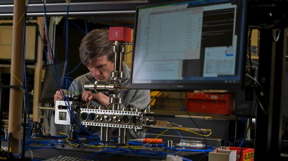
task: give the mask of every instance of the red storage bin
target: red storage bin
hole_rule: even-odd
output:
[[[187,92],[186,99],[186,110],[192,112],[206,113],[221,114],[232,114],[234,109],[234,94],[230,93],[201,93]]]

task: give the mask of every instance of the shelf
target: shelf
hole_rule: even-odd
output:
[[[11,66],[11,64],[0,64],[0,67],[5,67],[10,68]],[[35,65],[26,65],[27,68],[30,68],[35,69]]]
[[[223,115],[217,114],[207,114],[201,113],[189,112],[190,116],[207,116],[212,117],[212,120],[236,120],[236,116],[234,115],[225,115],[221,114]],[[163,109],[155,109],[151,108],[151,112],[156,113],[154,114],[170,115],[180,115],[187,116],[187,118],[189,118],[189,114],[188,116],[187,112],[183,111],[174,111]]]

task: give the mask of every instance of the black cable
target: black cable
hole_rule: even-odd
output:
[[[252,74],[253,69],[252,60],[251,47],[251,43],[252,29],[250,29],[252,28],[248,29],[248,35],[247,42],[248,54],[246,54],[247,56],[248,61],[249,59],[249,64],[250,65],[246,66],[247,73],[249,73],[249,69]],[[247,79],[245,83],[245,84],[249,82],[249,79]],[[247,63],[247,61],[244,62]]]
[[[248,74],[246,72],[246,76],[247,76],[251,79],[261,88],[262,92],[260,92],[264,98],[266,98],[266,96],[263,86],[254,78]],[[268,111],[264,109],[263,105],[262,104],[259,99],[259,95],[258,97],[257,92],[255,95],[259,105],[260,105],[260,107],[264,114],[268,114]],[[266,99],[264,99],[265,102],[268,107],[268,103],[265,101]]]
[[[235,124],[234,130],[235,129],[234,135],[234,139],[232,145],[235,146],[236,145],[236,141],[238,129],[237,130],[238,126],[238,122],[237,124],[238,119],[238,115],[237,117],[236,115]]]
[[[142,116],[145,111],[150,105],[162,92],[163,91],[159,91],[159,93],[156,93],[158,94],[154,96],[143,110],[141,114],[140,113],[140,118]],[[134,130],[134,127],[133,128]]]
[[[259,105],[261,109],[264,114],[268,114],[268,111],[265,109],[264,108],[262,104],[259,99],[258,95],[256,95],[256,98],[257,102]]]
[[[142,115],[143,117],[143,114],[145,111],[150,105],[162,92],[163,91],[160,91],[156,94],[158,95],[156,95],[151,99],[150,100],[150,101],[147,105],[143,110],[139,116],[138,121],[135,121],[133,128],[129,130],[134,130],[135,126],[136,126],[136,122],[142,121],[140,119]]]
[[[261,89],[263,93],[263,95],[265,95],[265,91],[262,85],[254,78],[250,75],[246,73],[245,75],[247,76],[255,82]]]
[[[249,55],[250,71],[252,72],[253,71],[252,64],[252,59],[251,48],[250,50],[251,46],[251,42],[252,30],[251,27],[248,32],[248,50],[249,52],[248,51]]]

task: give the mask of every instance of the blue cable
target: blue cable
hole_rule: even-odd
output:
[[[76,86],[69,80],[75,81],[75,83],[78,87],[79,86],[79,82],[74,79],[71,77],[63,77],[65,78],[60,78],[60,81],[65,80],[70,84],[70,87],[68,88],[72,88],[75,92],[73,93],[77,92],[75,93],[79,92],[78,88],[74,87]]]
[[[190,159],[188,159],[184,157],[182,157],[183,159],[183,161],[193,161]]]
[[[41,135],[33,135],[36,137],[48,138],[52,138],[61,139],[67,138],[68,135],[61,135],[55,136]]]
[[[78,69],[82,63],[81,60],[76,67],[72,70],[70,72],[66,72],[68,73],[64,75],[68,75],[72,73]]]
[[[99,141],[96,141],[98,142],[91,142],[85,146],[83,147],[88,147],[92,145],[98,145],[103,142]]]
[[[168,129],[174,131],[175,132],[180,136],[181,140],[184,140],[182,135],[180,134],[181,133],[174,129]],[[181,152],[182,149],[175,150],[178,151],[174,153],[170,153],[173,155],[178,154],[180,152]],[[149,133],[157,132],[155,131],[164,130],[162,129],[156,129],[151,132]],[[149,134],[144,137],[146,138],[151,134]]]
[[[247,124],[247,122],[245,119],[246,122],[242,121],[242,124],[243,122],[245,126],[245,130],[244,133],[243,138],[239,144],[238,147],[242,147],[245,139],[246,133],[247,135],[248,129],[246,128]],[[243,119],[242,118],[242,120],[243,120]]]
[[[69,8],[67,6],[67,11],[66,22],[66,46],[67,50],[69,48],[68,33],[67,35],[68,31],[68,26],[67,24],[69,24],[68,17],[67,19],[68,15]],[[84,31],[77,25],[72,21],[70,22],[75,26],[82,32],[85,34],[87,34],[88,30],[87,27],[87,23],[85,23],[85,27],[86,31]],[[78,65],[72,70],[71,71],[66,73],[65,75],[68,75],[72,73],[77,70],[80,66],[81,64],[81,60]],[[67,59],[66,59],[67,61],[69,60]],[[68,59],[68,56],[67,57]]]
[[[73,118],[80,127],[80,128],[84,128],[82,129],[89,134],[91,136],[95,136],[83,125],[82,124],[78,117],[75,115],[71,116],[71,108],[68,102],[69,101],[65,101],[65,105],[69,108],[67,108],[68,112],[69,115],[71,120],[73,120]],[[95,139],[97,139],[96,137]]]
[[[72,21],[70,22],[83,33],[85,34],[87,33],[83,30],[77,25]]]
[[[3,141],[7,141],[7,139],[3,137],[1,137],[2,142]]]
[[[56,79],[56,81],[58,89],[62,89],[61,82],[59,81],[58,72],[56,69],[55,65],[53,62],[52,66],[54,78]]]
[[[215,148],[210,146],[206,146],[211,149],[182,149],[182,151],[193,152],[210,152],[214,150]],[[167,148],[173,150],[177,150],[177,148]],[[182,147],[180,146],[179,146],[180,148]],[[185,147],[188,148],[190,147]]]
[[[24,17],[23,34],[22,39],[23,43],[22,48],[22,53],[23,69],[23,83],[24,95],[25,109],[27,113],[27,130],[26,135],[28,135],[24,139],[25,144],[27,144],[31,134],[31,123],[30,118],[29,97],[27,85],[27,81],[26,64],[25,58],[27,57],[25,56],[26,50],[26,18],[27,18],[26,14],[25,15]],[[25,8],[25,13],[26,13],[27,13],[28,7],[28,5],[26,5]],[[27,4],[31,3],[30,2],[30,0],[29,0]]]
[[[138,143],[140,142],[129,141],[128,145],[129,144],[130,145],[141,146],[146,145],[146,147],[153,147],[154,145],[154,144]],[[156,146],[160,146],[164,147],[167,145],[163,143],[164,144],[155,144],[155,147]]]
[[[47,23],[47,18],[46,5],[45,1],[43,1],[44,13],[44,20],[46,31],[46,35],[47,39],[48,47],[50,50],[51,54],[51,58],[49,57],[50,55],[47,51],[46,58],[48,62],[48,64],[52,64],[53,74],[55,79],[58,80],[59,80],[57,71],[54,64],[54,58],[53,54],[54,55],[50,41],[49,32],[47,31],[49,31]],[[61,86],[59,81],[56,81],[58,88],[59,89],[61,89]]]
[[[67,106],[67,110],[71,120],[75,119],[75,121],[76,121],[79,126],[80,124],[80,128],[81,128],[91,136],[95,138],[95,139],[99,139],[99,135],[98,137],[96,137],[89,131],[88,131],[86,127],[82,125],[80,120],[74,115],[71,116],[71,108],[68,101],[65,101],[65,105]],[[79,143],[70,142],[74,144],[78,144]],[[78,140],[79,142],[81,141],[79,140]]]
[[[49,33],[49,29],[47,23],[47,17],[46,4],[44,0],[43,2],[44,14],[44,18],[45,22],[44,20],[46,32],[48,47],[50,50],[51,54],[51,58],[47,57],[47,61],[49,61],[49,64],[54,64],[54,59],[52,47],[50,41]],[[49,56],[50,56],[49,52],[48,55]]]
[[[85,33],[87,36],[88,32],[88,21],[86,17],[85,24]]]
[[[66,41],[65,42],[66,48],[65,61],[65,65],[64,69],[65,69],[64,73],[68,72],[67,71],[69,66],[68,62],[69,64],[69,11],[70,5],[65,6],[67,7],[66,22],[66,30],[65,35],[66,33],[66,39],[65,37]],[[68,89],[68,84],[66,84],[66,89]],[[68,74],[64,74],[66,75]]]
[[[68,64],[69,54],[68,55],[69,51],[69,37],[68,35],[69,31],[68,27],[69,29],[68,23],[69,25],[68,19],[69,9],[69,5],[67,5],[67,9],[66,22],[66,64],[65,64],[67,68]],[[65,103],[67,107],[70,118],[72,120],[76,121],[77,124],[80,125],[80,128],[83,128],[85,132],[86,132],[90,135],[92,135],[87,129],[87,128],[82,125],[80,120],[74,115],[71,116],[71,108],[68,102],[65,102]],[[64,95],[64,99],[65,101],[65,97]],[[68,87],[65,88],[68,89]]]

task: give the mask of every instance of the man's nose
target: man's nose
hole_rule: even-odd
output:
[[[94,68],[93,68],[90,70],[92,75],[95,76],[96,76],[100,75],[100,71],[98,69]]]

